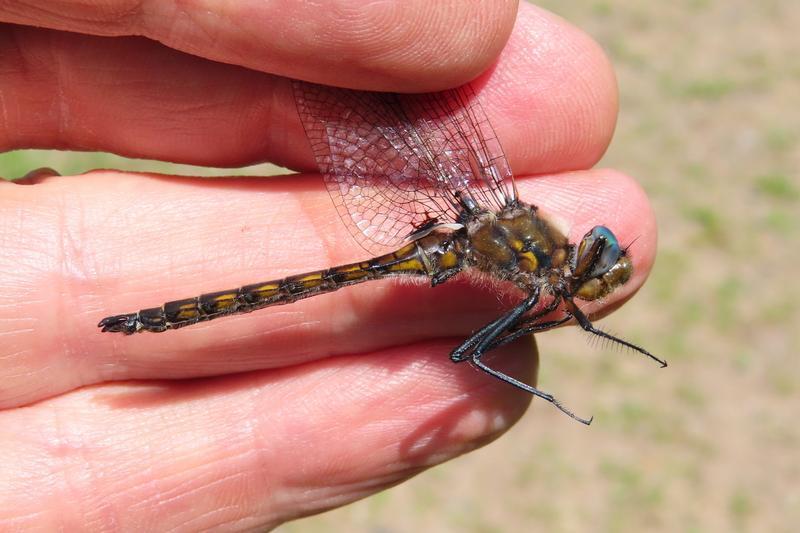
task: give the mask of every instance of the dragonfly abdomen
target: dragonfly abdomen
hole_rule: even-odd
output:
[[[363,261],[287,277],[282,279],[247,285],[234,289],[204,294],[196,297],[167,302],[161,306],[104,318],[98,325],[105,332],[118,332],[129,334],[143,331],[158,332],[174,329],[232,314],[244,313],[270,306],[290,303],[319,294],[334,291],[347,286],[370,280],[393,276],[410,275],[433,276],[442,270],[440,239],[430,236],[411,243],[394,252]]]

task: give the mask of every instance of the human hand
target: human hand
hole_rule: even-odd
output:
[[[22,185],[4,182],[0,203],[0,355],[2,423],[2,521],[17,528],[119,529],[256,529],[353,501],[492,440],[522,415],[530,397],[467,366],[451,364],[446,354],[471,330],[496,316],[500,308],[490,290],[455,281],[434,289],[388,281],[359,285],[333,294],[163,334],[126,337],[98,333],[98,318],[185,297],[364,258],[337,217],[318,175],[262,179],[192,179],[99,171],[78,177],[53,177]],[[242,165],[265,159],[306,171],[315,168],[286,80],[258,70],[369,89],[432,90],[463,83],[492,64],[513,24],[514,6],[490,2],[461,13],[463,2],[405,4],[389,17],[392,4],[371,4],[373,12],[321,10],[288,3],[273,14],[265,6],[234,3],[166,13],[131,11],[123,6],[81,7],[68,3],[29,15],[0,7],[0,19],[26,25],[0,27],[0,146],[103,150],[131,156],[217,166]],[[478,92],[517,175],[520,196],[571,223],[573,241],[598,222],[610,226],[624,243],[638,237],[633,253],[636,276],[594,311],[607,312],[632,294],[647,276],[655,250],[654,220],[643,193],[631,179],[610,170],[590,170],[610,141],[616,114],[615,82],[607,61],[589,38],[555,17],[525,4],[496,66],[480,80]],[[501,349],[495,361],[511,374],[533,378],[535,363],[529,342]],[[85,34],[145,35],[168,46],[133,37],[100,38]],[[171,3],[136,4],[165,10]]]

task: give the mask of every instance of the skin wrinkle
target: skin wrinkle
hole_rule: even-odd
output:
[[[180,504],[183,500],[190,499],[193,495],[201,493],[213,493],[213,487],[220,485],[227,485],[230,481],[244,477],[246,474],[240,471],[230,471],[230,473],[220,477],[214,477],[211,481],[203,483],[197,486],[186,489],[179,484],[171,490],[174,494],[164,498],[158,498],[157,503],[158,506],[164,506],[170,504]],[[215,471],[214,464],[215,463],[238,459],[239,454],[222,458],[216,458],[213,463],[207,463],[200,465],[193,465],[192,469],[194,478],[198,477],[203,478],[207,477],[205,470]],[[212,507],[205,511],[209,514],[215,513],[220,508]],[[187,472],[182,471],[173,475],[176,477],[185,477]],[[184,484],[190,484],[194,483],[195,479],[184,481]],[[162,483],[170,478],[158,478]],[[192,513],[192,519],[198,516]]]
[[[41,322],[42,317],[36,314],[36,309],[48,309],[48,303],[52,297],[41,299],[42,292],[50,294],[50,284],[47,276],[42,276],[34,281],[15,280],[4,290],[13,296],[13,304],[2,308],[15,311],[9,317],[0,320],[4,330],[0,335],[7,337],[2,344],[3,349],[2,357],[7,363],[5,379],[7,383],[2,403],[15,405],[31,401],[30,393],[42,397],[47,395],[48,381],[46,376],[53,375],[54,367],[53,353],[49,350],[41,351],[43,336],[33,336],[40,328],[35,327]],[[28,259],[17,252],[15,256],[19,262],[14,271],[30,269],[35,273],[50,271],[52,264],[43,257],[33,267]],[[36,242],[36,248],[48,247],[50,243]],[[21,322],[29,327],[10,326],[14,322]],[[24,310],[24,316],[18,316],[21,306]],[[31,250],[38,260],[38,250]],[[32,234],[29,238],[35,240],[36,236]],[[12,246],[19,248],[15,241]],[[11,188],[17,186],[8,184]],[[37,384],[34,388],[30,384]]]
[[[222,16],[226,13],[212,10],[200,11],[183,8],[184,3],[179,1],[174,3],[173,16],[168,24],[166,34],[161,30],[148,32],[149,37],[163,43],[167,46],[198,55],[208,53],[205,49],[197,47],[194,43],[198,40],[194,32],[199,32],[204,36],[201,40],[204,44],[209,43],[219,45],[210,49],[212,56],[223,57],[226,52],[236,52],[222,47],[226,40],[219,38],[223,28],[237,27],[237,35],[242,35],[247,29],[247,25],[240,25]],[[160,20],[156,25],[164,26]],[[241,59],[240,54],[235,54],[237,58]],[[216,23],[220,20],[225,20],[220,24]]]
[[[267,417],[262,415],[263,405],[282,405],[287,399],[289,403],[295,403],[296,413],[302,414],[303,402],[308,398],[300,392],[280,385],[281,381],[276,380],[280,387],[269,386],[256,388],[253,395],[254,400],[251,404],[251,414],[248,434],[251,438],[252,449],[256,454],[258,466],[273,465],[281,453],[274,448],[275,442],[270,436],[274,434],[283,434],[280,430],[284,425],[284,420],[280,411],[276,417]],[[265,476],[262,480],[264,494],[272,494],[274,488],[284,488],[284,479]],[[274,515],[279,514],[277,502],[271,497],[267,504],[272,511]],[[284,372],[282,369],[275,372]]]
[[[113,501],[104,497],[102,489],[103,483],[103,476],[97,474],[103,470],[91,460],[92,447],[81,444],[78,451],[83,467],[77,470],[85,473],[87,488],[77,492],[77,495],[86,495],[82,499],[78,496],[75,500],[78,504],[81,511],[79,516],[84,520],[88,517],[95,516],[94,521],[101,524],[102,529],[107,530],[119,524],[119,513],[115,508]],[[79,519],[75,521],[80,523]]]
[[[234,503],[230,503],[227,505],[220,505],[216,508],[210,507],[204,511],[192,516],[187,520],[173,526],[165,531],[212,531],[221,526],[225,525],[229,526],[232,521],[225,518],[225,516],[228,512],[237,510],[238,506]],[[242,520],[242,518],[238,518],[235,520]]]
[[[433,23],[432,17],[422,17],[422,21],[416,20],[409,24],[404,19],[400,10],[400,17],[397,11],[378,10],[380,17],[375,16],[376,11],[370,10],[366,17],[367,10],[354,5],[345,12],[341,13],[341,17],[350,28],[351,34],[346,36],[348,40],[340,44],[346,44],[353,36],[358,42],[369,45],[357,60],[361,67],[379,70],[384,63],[392,64],[398,54],[398,49],[393,43],[416,43],[430,31],[427,25]],[[419,47],[415,49],[405,45],[406,49],[401,56],[410,57],[422,57],[431,53]],[[396,5],[396,2],[386,2],[385,5]],[[373,2],[372,5],[379,5],[381,2]],[[385,75],[393,75],[390,71]]]
[[[396,388],[396,383],[404,381],[404,377],[409,374],[408,366],[394,372],[378,367],[366,366],[351,380],[352,385],[344,392],[331,392],[332,395],[348,398],[348,403],[355,405],[366,405],[377,394],[390,391]],[[347,357],[366,355],[371,352],[366,351],[362,353],[348,353]],[[400,347],[392,346],[389,350],[396,351]],[[324,387],[324,375],[319,384]]]
[[[74,1],[44,3],[40,2],[12,2],[2,6],[2,13],[5,18],[17,23],[27,24],[36,21],[61,29],[72,29],[72,31],[85,31],[95,33],[102,32],[106,35],[124,35],[129,33],[131,29],[136,27],[137,14],[142,0],[116,0],[99,4],[91,3],[86,10],[80,12],[73,9],[65,9],[65,2],[68,6],[74,5]],[[103,16],[87,17],[84,13],[98,14]]]
[[[57,226],[58,236],[54,250],[56,257],[54,257],[55,275],[58,281],[57,287],[52,291],[48,306],[55,309],[55,318],[52,323],[58,324],[63,323],[63,316],[67,321],[73,312],[68,304],[73,300],[66,296],[71,294],[70,283],[73,279],[72,256],[77,249],[71,245],[70,226],[71,218],[67,210],[66,195],[62,192],[53,199],[53,205],[58,215]],[[70,328],[60,327],[52,345],[59,347],[59,354],[63,360],[74,361],[75,359],[70,336],[67,332]],[[86,279],[85,275],[78,279]]]
[[[190,494],[205,492],[211,484],[222,483],[224,479],[215,478],[212,473],[222,469],[216,469],[215,465],[221,461],[226,461],[237,456],[228,456],[221,458],[213,453],[215,449],[209,448],[214,440],[210,439],[201,449],[196,446],[188,447],[187,441],[176,442],[175,446],[167,446],[157,449],[162,453],[170,453],[181,452],[177,462],[172,461],[163,471],[152,469],[152,475],[143,476],[153,488],[152,495],[143,500],[137,495],[141,490],[141,485],[130,485],[118,494],[130,494],[129,498],[134,501],[130,508],[147,509],[149,505],[166,509],[173,506],[179,514],[183,512],[186,506],[182,504]],[[212,455],[216,458],[214,464],[207,462],[197,462],[196,459],[201,451],[205,455]],[[212,482],[192,487],[199,478],[211,478]],[[158,453],[150,452],[153,459],[147,464],[158,464]],[[147,442],[152,442],[156,439],[160,440],[160,435],[153,434]],[[239,470],[233,470],[228,478],[240,475]],[[184,467],[183,463],[189,461],[188,468]],[[162,425],[161,430],[168,429]]]
[[[0,128],[2,128],[2,125],[6,125],[9,124],[9,119],[4,87],[1,83],[0,86]]]
[[[42,397],[47,395],[48,391],[44,385],[39,385],[32,389],[29,385],[15,387],[21,391],[17,394],[14,387],[7,387],[3,390],[4,402],[14,407],[25,406],[30,395],[40,393]],[[21,383],[33,382],[34,383],[39,382],[37,373],[47,377],[51,367],[47,365],[33,371],[25,370],[17,373],[9,372],[7,375],[7,380],[12,381],[16,378],[25,378],[15,380]]]
[[[160,2],[159,0],[149,3],[145,0],[141,0],[140,13],[141,28],[143,28],[142,35],[160,42],[168,42],[175,38],[175,33],[182,15],[186,15],[186,11],[183,7],[184,3],[179,0],[171,2]],[[160,40],[153,28],[160,26],[168,29]],[[146,7],[153,6],[152,12]]]
[[[263,431],[261,411],[263,406],[274,402],[266,401],[269,395],[275,396],[274,391],[264,387],[256,387],[250,395],[249,410],[250,414],[243,423],[238,426],[238,430],[244,434],[249,443],[250,449],[256,458],[253,462],[259,471],[267,471],[271,457],[266,446],[258,436],[270,434]],[[271,498],[263,498],[261,506],[264,515],[276,514],[271,510],[274,504]],[[260,476],[265,486],[262,486],[264,494],[271,494],[271,489],[276,483],[267,481],[268,476]]]
[[[591,120],[590,110],[595,110],[600,109],[603,101],[602,95],[598,95],[595,89],[594,76],[587,76],[586,79],[580,79],[576,82],[570,83],[570,87],[574,87],[578,83],[583,82],[584,89],[578,93],[585,101],[577,107],[584,113],[575,124],[570,125],[574,128],[578,128],[578,122],[585,124],[593,124],[598,127],[592,130],[591,133],[576,136],[580,141],[573,146],[573,151],[576,156],[582,153],[590,152],[592,146],[599,145],[604,147],[597,155],[597,159],[600,159],[608,148],[608,143],[597,143],[594,139],[608,136],[609,139],[613,136],[613,132],[616,126],[616,113],[611,113],[612,117],[598,121]],[[611,130],[610,134],[604,133],[610,125]],[[570,105],[565,102],[563,105],[566,107]],[[615,82],[612,78],[612,84],[616,86]],[[616,111],[616,105],[612,106]],[[573,102],[572,107],[576,107]]]
[[[47,523],[49,516],[49,510],[33,510],[27,513],[18,514],[16,509],[13,517],[3,517],[2,522],[5,527],[9,528],[9,531],[23,531],[26,525],[26,524],[37,523]]]
[[[125,0],[129,8],[120,10],[116,15],[116,20],[126,32],[132,32],[134,28],[147,26],[143,23],[146,19],[147,8],[148,4],[147,0]],[[117,0],[113,4],[113,6],[118,6]]]
[[[74,458],[76,448],[66,430],[67,425],[62,422],[62,408],[56,403],[49,411],[44,411],[43,415],[49,416],[51,422],[43,426],[50,429],[51,433],[44,436],[46,440],[45,445],[50,457],[47,463],[50,468],[49,477],[58,482],[48,484],[52,486],[56,484],[53,496],[64,502],[81,502],[81,498],[74,497],[80,495],[85,487],[74,479],[68,459]],[[72,506],[63,509],[62,523],[74,523],[70,518],[72,512],[77,511],[74,515],[83,515]],[[80,458],[84,463],[84,467],[91,467],[83,454],[79,453]],[[79,442],[77,448],[82,447]],[[82,469],[73,469],[77,472]],[[70,418],[68,412],[66,419]]]
[[[48,55],[48,61],[51,65],[50,72],[52,75],[52,84],[54,101],[50,109],[56,113],[55,120],[56,131],[58,138],[57,142],[59,145],[63,144],[63,139],[71,129],[70,112],[70,106],[69,101],[65,94],[64,85],[64,80],[71,66],[64,64],[63,56],[58,52],[58,46],[57,39],[61,36],[57,33],[51,33],[49,36],[50,45],[47,49]]]
[[[375,488],[388,488],[404,480],[396,475],[385,475],[379,477],[375,476],[370,480],[361,480],[349,482],[336,482],[335,486],[329,486],[335,481],[331,479],[320,479],[320,487],[309,487],[308,484],[288,485],[276,496],[277,503],[274,518],[275,522],[280,523],[289,521],[306,515],[310,512],[320,512],[340,506],[373,492]]]
[[[9,330],[4,331],[0,331],[0,337],[7,336],[12,336],[22,333],[27,333],[37,331],[35,327],[24,328],[16,326],[12,326]],[[0,319],[0,323],[12,323],[16,321],[20,321],[23,322],[31,320],[30,318],[18,318],[10,317]],[[12,352],[6,352],[0,355],[0,360],[7,359],[13,359],[14,356],[19,353],[24,353],[21,351],[16,353]],[[0,311],[5,307],[16,309],[18,305],[14,304],[10,304],[9,306],[0,306]]]
[[[12,78],[17,76],[24,77],[27,71],[22,48],[19,43],[17,31],[12,28],[0,37],[0,46],[4,53],[0,57],[0,76]],[[0,103],[3,113],[3,119],[0,123],[0,149],[5,147],[1,140],[12,138],[12,132],[14,132],[14,126],[18,121],[15,116],[14,124],[11,123],[6,102],[6,94],[4,90],[5,85],[0,82]],[[9,91],[10,101],[13,105],[15,102],[15,95],[13,91]],[[6,25],[0,24],[0,30],[5,29]]]
[[[143,485],[128,485],[116,494],[121,497],[129,493],[134,502],[130,505],[131,509],[146,509],[151,505],[155,507],[163,507],[172,502],[178,502],[192,492],[183,492],[180,481],[186,474],[183,470],[175,470],[168,473],[162,473],[152,467],[148,467],[146,476],[141,476],[148,481],[144,484],[152,487],[149,497],[142,499],[136,495]],[[149,458],[158,459],[158,454],[153,451],[150,438],[146,445]],[[175,457],[173,453],[170,467],[174,467],[174,462],[180,462],[184,457]],[[156,460],[150,460],[147,464],[158,464]],[[197,491],[204,487],[198,487],[190,490]],[[169,486],[168,491],[163,488]],[[169,448],[172,452],[175,449]]]

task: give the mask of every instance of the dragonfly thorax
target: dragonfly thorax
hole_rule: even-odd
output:
[[[548,270],[560,270],[567,262],[569,255],[569,246],[566,236],[554,225],[538,214],[535,207],[518,202],[513,205],[508,206],[498,213],[485,212],[467,221],[466,226],[472,263],[478,268],[501,278],[509,278],[528,277],[532,274],[541,275]]]

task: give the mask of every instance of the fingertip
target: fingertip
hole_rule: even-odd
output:
[[[588,168],[597,163],[605,152],[613,136],[618,110],[618,94],[616,78],[609,59],[600,45],[587,33],[554,14],[527,2],[521,6],[514,30],[498,61],[498,66],[479,81],[494,126],[515,171],[520,174],[564,171]]]
[[[338,428],[360,438],[347,446],[327,445],[322,449],[297,450],[317,456],[358,458],[358,466],[352,464],[349,474],[361,473],[365,478],[385,465],[404,464],[415,470],[448,460],[496,439],[518,421],[531,403],[532,396],[466,364],[451,363],[447,355],[460,342],[458,338],[439,338],[353,356],[342,356],[311,362],[302,369],[287,368],[279,371],[285,384],[281,395],[291,399],[289,387],[305,395],[303,403],[318,427]],[[538,354],[533,336],[494,351],[488,359],[493,367],[526,382],[535,383],[538,364]],[[324,375],[325,389],[308,396],[308,383],[320,382],[319,377]],[[367,450],[381,450],[371,454],[370,460],[362,460]],[[307,441],[309,447],[319,446],[317,442]],[[268,427],[273,422],[264,419]]]

